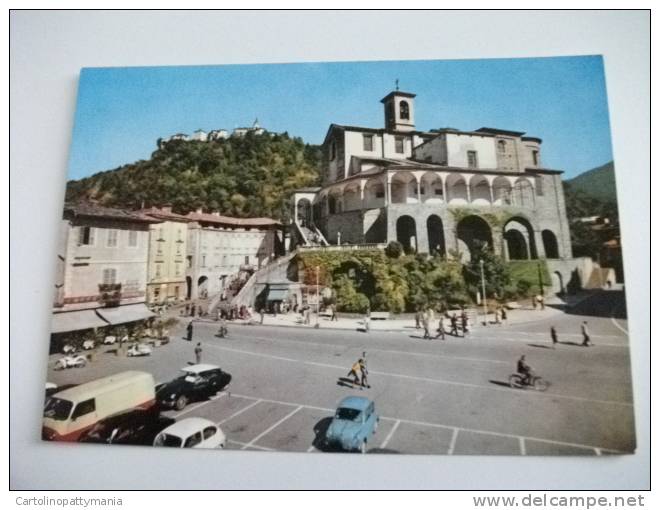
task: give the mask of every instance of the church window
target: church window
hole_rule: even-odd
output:
[[[478,166],[477,155],[477,151],[467,151],[467,157],[468,167],[471,168],[477,168]]]
[[[532,151],[533,164],[534,166],[538,166],[539,164],[539,159],[538,155],[539,155],[538,151],[534,150],[535,151]]]
[[[368,151],[370,152],[374,150],[373,147],[373,140],[374,136],[371,134],[363,134],[363,149],[364,151]]]
[[[405,153],[404,152],[404,138],[402,137],[396,137],[395,140],[395,152],[401,154]]]
[[[400,109],[400,118],[403,120],[409,120],[410,117],[409,108],[408,102],[404,101],[401,101],[399,105]]]
[[[506,142],[503,140],[499,140],[498,143],[498,151],[500,154],[504,154],[506,151]]]

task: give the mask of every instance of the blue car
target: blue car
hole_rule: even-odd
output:
[[[375,405],[373,401],[364,397],[350,396],[341,401],[327,430],[325,439],[328,446],[340,448],[347,451],[355,451],[366,452],[367,444],[371,437],[376,431],[379,419],[375,411]]]

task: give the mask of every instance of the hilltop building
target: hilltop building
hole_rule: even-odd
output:
[[[249,133],[253,133],[255,135],[262,135],[267,133],[267,130],[263,128],[259,125],[258,119],[256,119],[251,127],[238,127],[233,130],[231,134],[225,129],[219,129],[213,130],[208,133],[201,129],[196,130],[192,135],[190,135],[183,133],[178,133],[165,138],[159,138],[157,142],[158,147],[162,148],[164,144],[174,140],[197,141],[206,142],[229,138],[231,136],[242,137]]]

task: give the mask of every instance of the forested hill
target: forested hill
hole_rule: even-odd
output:
[[[153,153],[150,159],[128,164],[116,169],[98,173],[84,179],[67,182],[66,201],[91,201],[109,206],[136,208],[171,204],[175,212],[184,214],[199,207],[209,210],[218,210],[225,215],[240,217],[263,216],[284,220],[289,217],[289,202],[292,191],[298,188],[316,185],[318,181],[320,158],[319,146],[307,145],[299,138],[290,138],[288,134],[256,135],[249,133],[245,136],[207,142],[175,140],[169,142]]]
[[[596,199],[606,202],[612,202],[617,203],[614,168],[613,162],[609,162],[603,165],[584,172],[566,182],[572,190],[582,192]]]

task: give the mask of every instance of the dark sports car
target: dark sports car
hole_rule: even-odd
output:
[[[209,398],[226,387],[231,380],[231,375],[223,371],[217,366],[205,364],[198,364],[182,368],[183,375],[167,383],[156,386],[156,399],[161,407],[182,410],[188,403]]]

